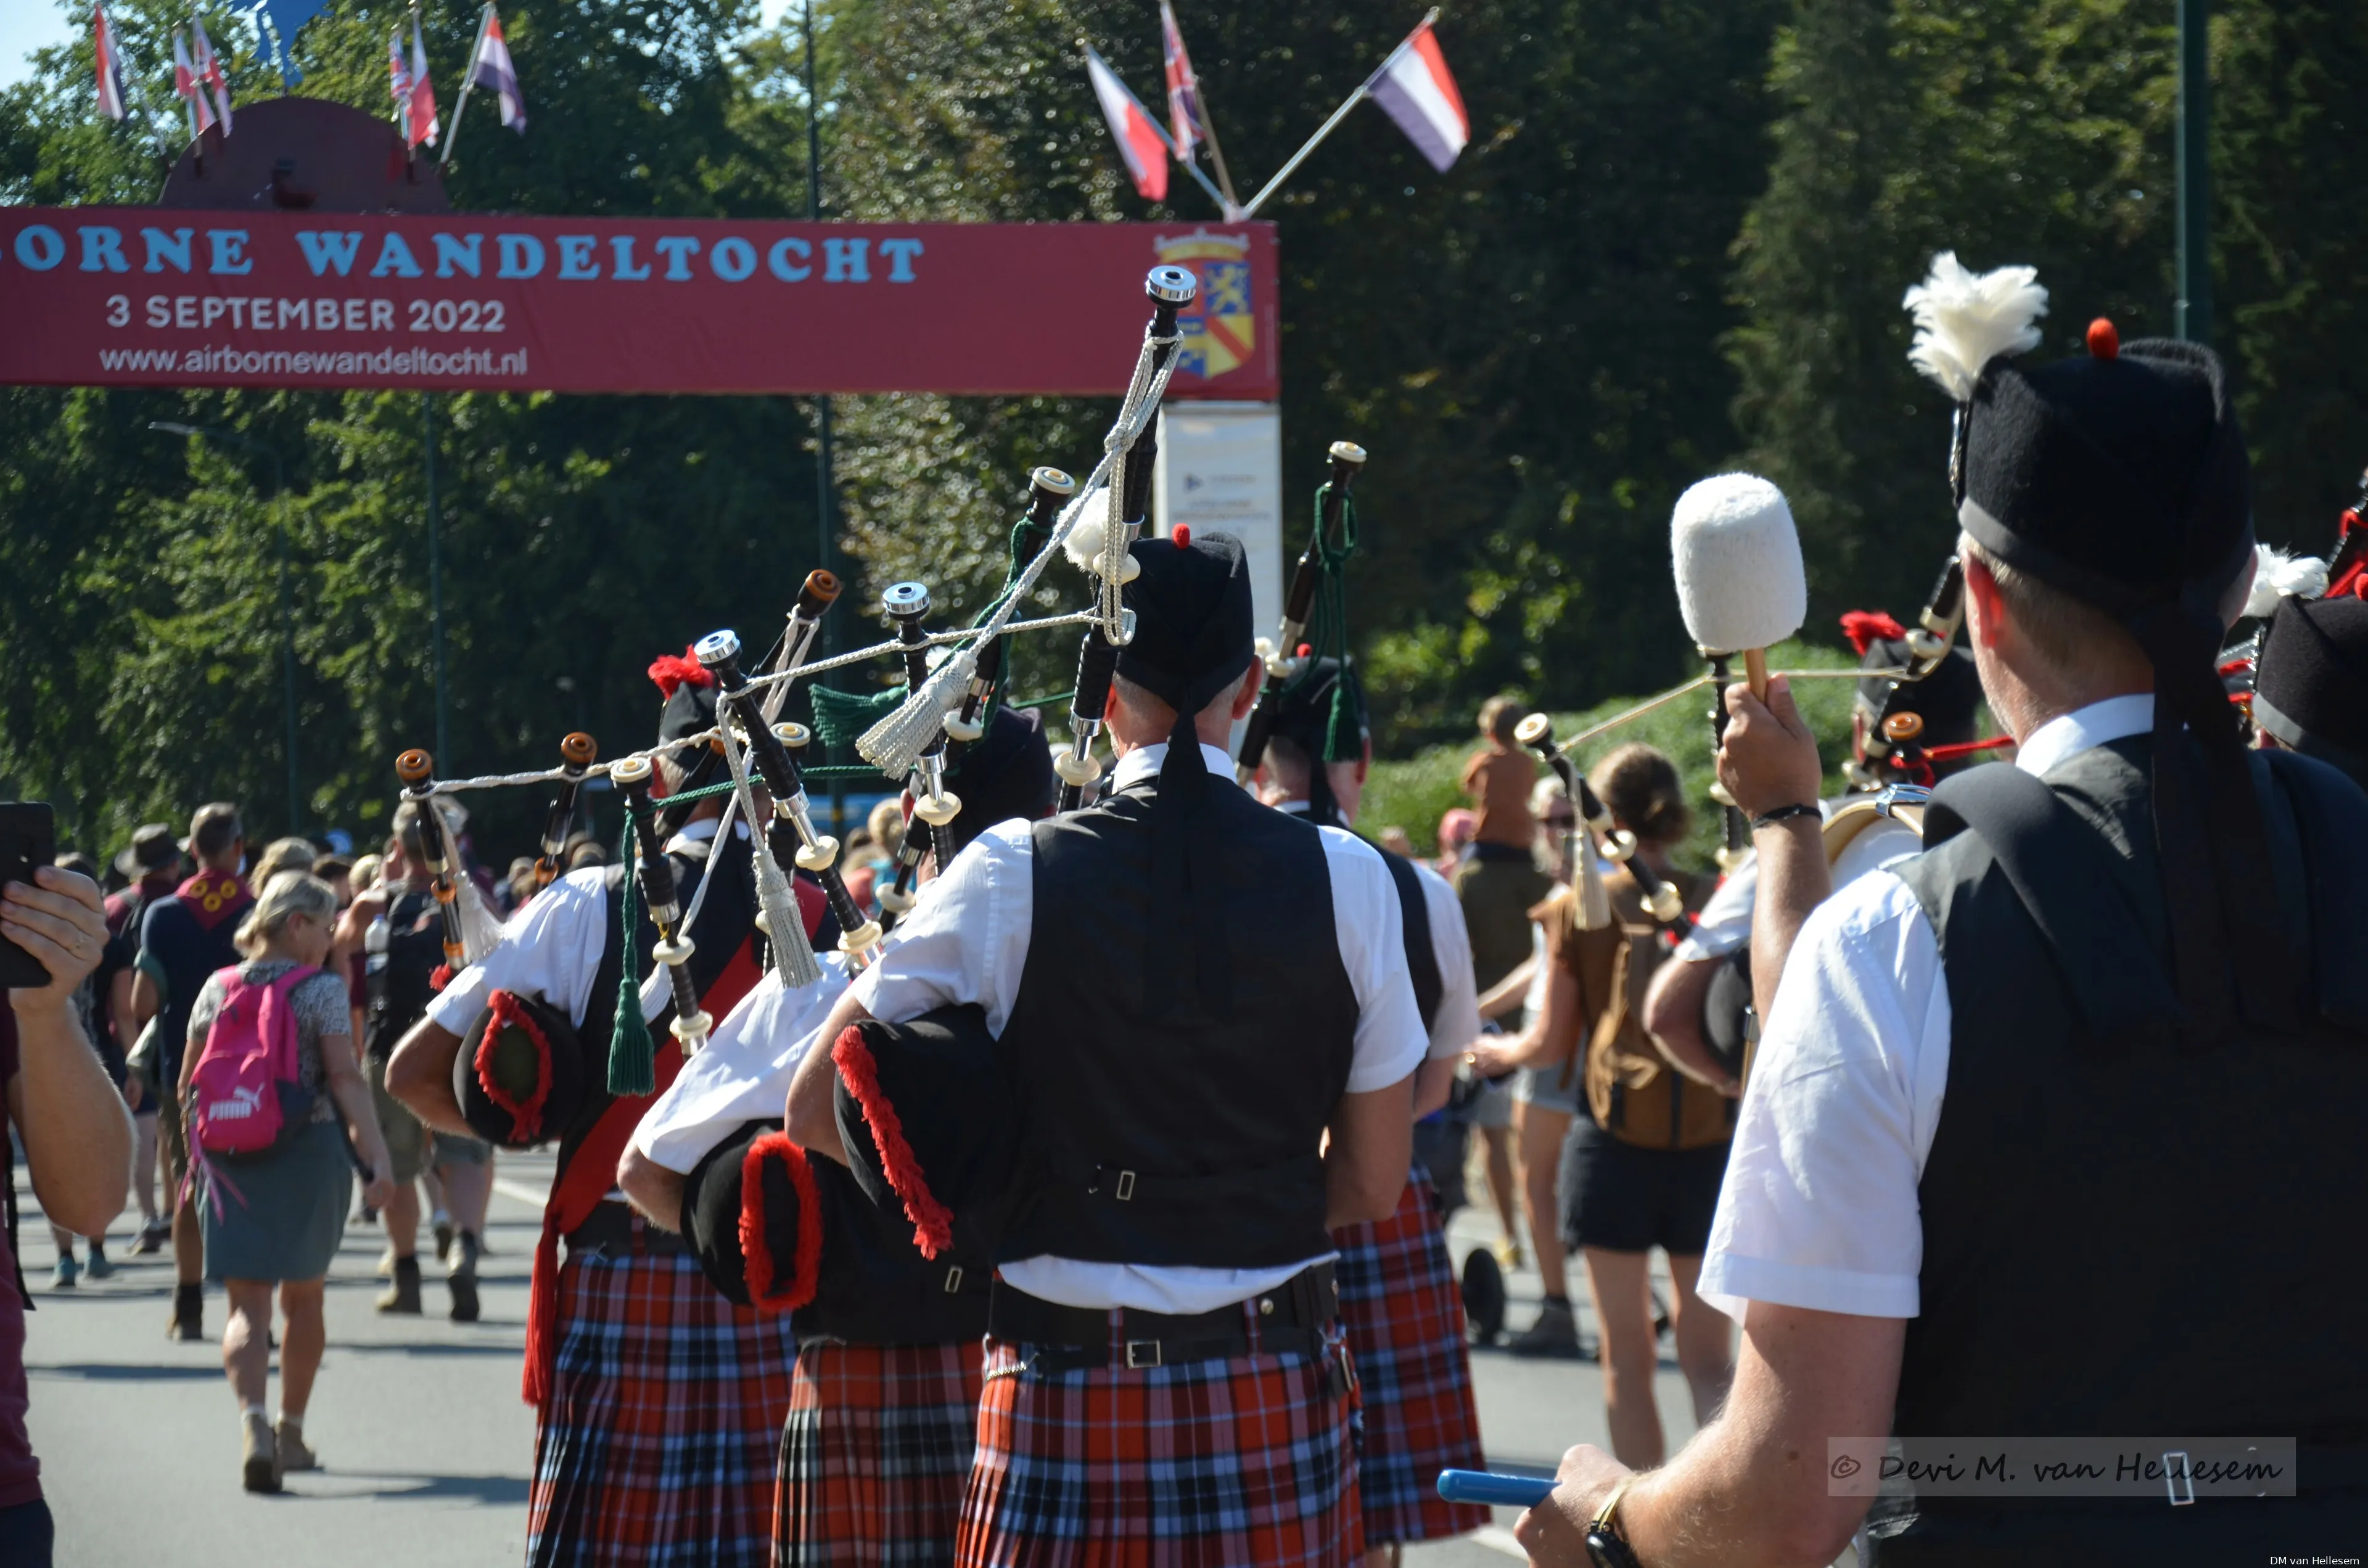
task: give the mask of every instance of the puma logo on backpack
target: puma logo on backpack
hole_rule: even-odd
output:
[[[191,1072],[188,1096],[192,1136],[200,1148],[212,1154],[255,1154],[269,1151],[310,1115],[313,1094],[300,1084],[298,1026],[291,992],[321,971],[312,966],[299,966],[278,980],[260,985],[248,983],[235,967],[222,971],[226,993]]]

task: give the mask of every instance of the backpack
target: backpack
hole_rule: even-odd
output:
[[[209,1154],[248,1155],[269,1152],[309,1118],[314,1096],[300,1083],[298,1023],[292,1001],[292,990],[322,971],[302,965],[268,984],[250,983],[234,966],[221,972],[227,991],[191,1071],[188,1096],[191,1137]]]
[[[1589,1111],[1600,1127],[1623,1143],[1661,1151],[1689,1151],[1725,1142],[1732,1136],[1737,1103],[1671,1069],[1643,1028],[1640,1017],[1650,979],[1670,951],[1646,913],[1632,879],[1622,869],[1603,878],[1616,924],[1604,931],[1575,933],[1567,939],[1580,945],[1573,956],[1585,985],[1590,969],[1600,970],[1603,1005],[1584,1041],[1584,1084]],[[1677,877],[1689,910],[1698,908],[1707,889],[1699,879]]]

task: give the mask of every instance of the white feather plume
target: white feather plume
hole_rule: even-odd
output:
[[[2244,609],[2246,617],[2260,618],[2272,614],[2283,597],[2317,598],[2326,592],[2328,579],[2328,562],[2317,557],[2296,557],[2271,544],[2257,544],[2256,571]]]
[[[1927,280],[1907,290],[1902,304],[1913,314],[1917,329],[1909,355],[1911,362],[1959,403],[1968,403],[1983,369],[1996,357],[2029,351],[2042,340],[2034,321],[2047,312],[2047,290],[2037,283],[2035,267],[2015,265],[1975,275],[1963,266],[1952,251],[1936,254]]]

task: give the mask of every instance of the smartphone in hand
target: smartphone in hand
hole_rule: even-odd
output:
[[[0,801],[0,883],[18,882],[32,886],[34,869],[51,865],[55,853],[54,813],[50,803],[32,801]],[[31,989],[46,986],[51,982],[49,972],[30,953],[0,936],[0,987]]]

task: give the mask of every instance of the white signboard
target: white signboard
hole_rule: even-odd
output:
[[[1164,405],[1159,417],[1159,456],[1154,491],[1154,532],[1167,538],[1179,523],[1196,531],[1219,530],[1238,536],[1246,547],[1254,596],[1253,625],[1259,636],[1274,635],[1285,590],[1280,415],[1277,403],[1222,401]]]

